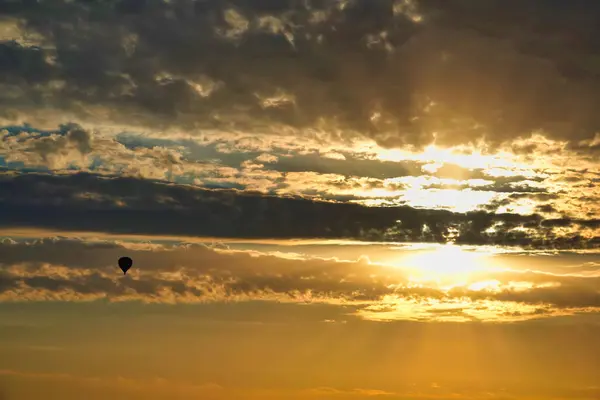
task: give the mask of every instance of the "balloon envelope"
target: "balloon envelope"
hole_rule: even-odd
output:
[[[133,263],[132,259],[128,257],[121,257],[118,261],[119,266],[125,275],[127,272],[131,267]]]

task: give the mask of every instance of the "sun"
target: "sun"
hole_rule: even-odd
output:
[[[409,271],[411,281],[416,282],[437,282],[439,286],[449,285],[453,286],[458,285],[464,285],[468,283],[472,274],[486,268],[486,261],[490,256],[485,253],[465,250],[459,246],[450,244],[435,247],[430,250],[426,250],[412,251],[407,255],[398,260],[398,264]]]

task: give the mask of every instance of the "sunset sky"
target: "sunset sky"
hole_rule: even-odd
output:
[[[595,400],[600,393],[600,1],[573,0],[0,0],[0,400],[165,400],[169,399],[420,400]],[[132,257],[134,266],[125,277],[116,262],[122,256]]]

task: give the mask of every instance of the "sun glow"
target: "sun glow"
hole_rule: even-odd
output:
[[[439,247],[433,250],[417,251],[402,258],[396,263],[409,270],[410,280],[416,283],[421,282],[433,282],[437,283],[439,287],[449,286],[450,287],[466,285],[471,282],[471,277],[474,273],[489,269],[489,260],[491,255],[485,253],[465,250],[456,245],[448,244]]]
[[[454,164],[470,169],[479,168],[494,168],[497,170],[506,170],[510,171],[517,167],[528,167],[524,164],[518,164],[515,156],[507,152],[503,151],[492,155],[484,154],[477,148],[454,147],[448,148],[444,148],[434,145],[429,145],[420,152],[412,152],[407,150],[397,149],[383,149],[379,148],[373,149],[376,154],[377,159],[385,161],[395,161],[410,160],[433,163],[441,165],[445,163]]]

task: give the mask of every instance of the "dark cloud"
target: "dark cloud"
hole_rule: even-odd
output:
[[[547,248],[596,248],[599,244],[599,237],[585,237],[576,230],[569,234],[553,228],[567,226],[597,228],[598,220],[545,220],[538,215],[496,214],[485,212],[454,213],[441,210],[428,210],[409,207],[364,207],[360,205],[314,201],[297,197],[278,197],[228,190],[208,190],[182,185],[168,184],[131,178],[103,177],[80,173],[61,176],[38,174],[6,173],[0,176],[0,227],[33,227],[63,230],[170,235],[261,238],[348,238],[390,241],[445,242],[454,239],[459,243],[472,244],[520,245]]]
[[[408,161],[402,162],[388,162],[376,160],[355,159],[348,155],[349,160],[341,160],[322,157],[318,155],[297,155],[299,156],[286,157],[282,158],[275,162],[265,165],[266,169],[276,170],[282,172],[304,172],[308,171],[326,174],[338,174],[346,176],[371,177],[381,179],[393,178],[403,176],[419,176],[423,174],[421,167],[424,163],[420,163]]]
[[[553,205],[549,204],[544,204],[536,207],[536,210],[541,212],[548,213],[555,213],[556,211],[556,210]]]
[[[473,186],[468,183],[446,184],[441,184],[437,183],[424,185],[423,189],[450,189],[461,190],[469,189],[475,191],[486,191],[502,193],[544,193],[548,190],[544,188],[533,187],[528,185],[506,185],[496,182],[492,184],[479,186]]]
[[[598,6],[574,2],[548,6],[546,1],[469,3],[425,0],[406,6],[413,2],[356,0],[346,2],[300,1],[191,1],[62,1],[16,2],[0,1],[0,11],[9,20],[21,20],[20,31],[37,33],[38,44],[34,46],[16,40],[0,43],[1,95],[5,119],[35,119],[35,109],[48,106],[66,111],[77,118],[142,124],[157,129],[162,127],[243,129],[247,131],[276,132],[282,125],[297,129],[327,127],[325,137],[344,140],[364,133],[386,146],[427,144],[435,131],[440,144],[466,143],[485,134],[487,141],[500,142],[543,129],[552,138],[571,140],[576,147],[580,140],[591,139],[600,126],[595,106],[600,101],[598,55]],[[343,135],[337,134],[336,127],[345,130]],[[99,118],[98,107],[104,108]]]

